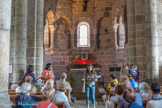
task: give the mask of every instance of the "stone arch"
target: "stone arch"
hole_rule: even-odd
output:
[[[93,23],[91,19],[86,17],[82,17],[74,21],[75,22],[74,25],[74,47],[77,48],[77,28],[79,23],[81,22],[85,22],[89,24],[90,28],[90,48],[94,48],[94,39],[95,41],[94,34],[94,28],[93,30],[94,26],[93,28]]]
[[[61,50],[70,49],[71,47],[71,31],[70,29],[71,23],[69,19],[70,18],[68,18],[65,16],[61,17],[56,21],[56,23],[57,26],[54,34],[54,47],[57,49]]]
[[[44,38],[45,52],[47,52],[52,51],[53,47],[53,36],[55,28],[54,25],[55,20],[53,11],[51,10],[49,10],[46,15],[46,20],[44,30]]]

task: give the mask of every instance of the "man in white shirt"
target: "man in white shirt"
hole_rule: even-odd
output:
[[[65,94],[65,93],[67,89],[67,88],[65,83],[62,83],[59,87],[59,89],[54,96],[52,101],[57,102],[64,102],[66,108],[71,108],[70,104]]]

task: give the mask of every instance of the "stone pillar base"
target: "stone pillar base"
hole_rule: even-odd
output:
[[[0,94],[0,108],[12,108],[10,107],[14,104],[11,102],[10,101],[10,94],[9,96],[8,91],[1,91]]]

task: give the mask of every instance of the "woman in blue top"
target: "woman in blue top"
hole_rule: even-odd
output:
[[[97,81],[97,76],[96,72],[95,72],[92,64],[89,64],[87,67],[86,72],[85,72],[82,80],[85,81],[86,87],[86,103],[88,106],[88,108],[89,108],[89,96],[91,95],[92,100],[92,104],[94,107],[95,108],[95,81]]]

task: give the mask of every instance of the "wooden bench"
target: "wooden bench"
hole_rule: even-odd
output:
[[[64,102],[51,102],[58,106],[58,108],[65,108],[65,106]]]
[[[15,95],[20,94],[20,92],[8,92],[9,95]],[[43,93],[40,92],[35,93],[37,94],[33,94],[36,95],[41,95]]]
[[[148,100],[143,100],[143,107],[146,108],[146,107]],[[117,108],[118,101],[115,101],[114,104],[114,108]]]
[[[15,92],[15,90],[13,89],[8,89],[8,92]]]

